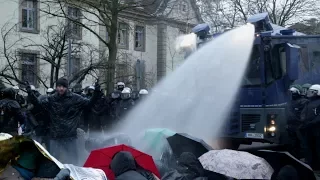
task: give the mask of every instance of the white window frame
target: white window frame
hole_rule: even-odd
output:
[[[117,39],[118,47],[122,49],[128,49],[128,42],[129,38],[128,40],[129,34],[129,25],[126,23],[121,22],[120,24],[119,22],[118,31]]]
[[[21,17],[20,23],[21,31],[29,32],[38,33],[38,24],[39,20],[38,11],[38,5],[39,1],[37,0],[21,0],[20,3],[20,19]],[[26,23],[27,27],[23,27],[24,23],[23,11],[26,11],[27,13],[27,21]],[[26,3],[26,6],[23,6],[24,3]]]
[[[135,26],[134,37],[134,50],[137,51],[145,51],[146,43],[146,27],[141,25],[137,25]],[[140,40],[139,39],[137,40],[137,34],[138,33],[142,34],[142,37],[141,35]],[[136,46],[137,41],[138,41],[140,41],[140,42],[141,46],[139,47]],[[138,32],[138,28],[140,28],[141,27],[143,29],[141,33],[141,31]]]
[[[67,12],[68,18],[73,19],[71,20],[67,19],[67,23],[68,31],[70,32],[68,32],[71,37],[71,38],[76,39],[82,39],[82,27],[74,22],[75,21],[81,22],[81,11],[80,9],[76,7],[68,6],[67,8]],[[78,11],[77,14],[77,16],[74,16],[74,11]],[[77,30],[75,31],[80,31],[78,32],[74,32],[75,28]]]
[[[70,73],[72,76],[79,72],[81,69],[81,57],[77,56],[72,56],[71,59],[72,63],[71,61],[72,65],[72,72]],[[76,64],[77,60],[79,64]],[[76,66],[79,65],[79,67]],[[78,70],[75,69],[78,68]]]
[[[23,70],[26,66],[27,65],[33,65],[34,67],[34,72],[30,72],[28,73],[33,73],[34,78],[33,82],[28,81],[30,82],[29,83],[37,87],[38,87],[38,81],[37,77],[39,72],[39,64],[38,60],[39,52],[26,50],[20,50],[19,55],[20,53],[21,64],[21,79],[24,80],[23,77],[23,73],[22,75]],[[33,63],[29,62],[26,62],[24,58],[26,57],[26,55],[30,56],[30,55],[34,56],[34,60]]]

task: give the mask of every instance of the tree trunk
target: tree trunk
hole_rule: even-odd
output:
[[[118,12],[113,12],[111,21],[110,30],[110,39],[108,48],[109,52],[108,60],[107,65],[108,65],[107,68],[108,69],[106,75],[107,93],[110,94],[114,89],[114,84],[115,70],[116,66],[115,66],[117,58],[117,41],[116,43],[117,37],[117,32],[118,16]]]
[[[56,66],[55,73],[55,82],[57,82],[59,78],[59,68],[60,64],[57,68]]]
[[[50,77],[50,87],[53,88],[54,82],[54,66],[55,65],[51,64],[51,68]]]

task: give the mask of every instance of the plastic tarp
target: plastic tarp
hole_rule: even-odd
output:
[[[20,144],[23,143],[30,143],[30,145],[34,144],[41,154],[46,158],[53,162],[58,168],[62,169],[67,168],[70,170],[71,174],[71,179],[76,180],[80,180],[88,178],[94,180],[107,180],[106,176],[102,170],[98,169],[79,167],[72,165],[65,165],[60,162],[47,151],[41,144],[36,141],[27,138],[22,136],[15,136],[10,138],[10,136],[2,134],[0,137],[2,137],[0,141],[0,173],[9,165],[11,160],[18,158],[19,154],[23,152],[23,149],[20,148]]]

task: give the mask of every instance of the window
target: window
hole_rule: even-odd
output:
[[[259,85],[261,84],[260,71],[260,56],[259,45],[255,45],[253,48],[253,51],[251,55],[250,61],[249,61],[246,73],[244,77],[243,84],[245,86],[250,86]]]
[[[31,53],[21,53],[21,80],[24,82],[28,81],[31,84],[37,86],[37,54]]]
[[[135,34],[134,49],[137,51],[144,51],[145,49],[145,28],[142,26],[136,26],[135,29]]]
[[[285,44],[276,44],[272,49],[272,55],[268,60],[265,65],[266,71],[266,79],[267,83],[270,83],[277,79],[281,78],[286,72],[286,55]]]
[[[128,25],[125,23],[119,23],[118,32],[118,37],[117,41],[119,48],[123,48],[128,49]]]
[[[20,6],[21,4],[21,20],[20,18],[21,26],[21,31],[30,32],[38,32],[38,1],[34,0],[22,0]]]
[[[81,21],[80,16],[81,18],[81,14],[80,9],[73,7],[68,7],[68,17],[73,20],[69,20],[68,18],[67,22],[68,30],[68,34],[73,38],[77,39],[81,39],[82,35],[82,30],[81,25],[80,25],[75,22],[79,22]]]

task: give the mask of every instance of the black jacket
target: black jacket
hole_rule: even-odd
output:
[[[43,108],[49,112],[51,122],[50,125],[50,136],[53,138],[68,138],[77,136],[77,129],[80,121],[80,117],[83,109],[91,106],[96,102],[97,94],[92,98],[90,100],[79,95],[71,92],[67,91],[65,95],[61,96],[57,93],[54,94],[43,99],[37,99],[33,93],[28,93],[31,98],[32,102],[35,106],[39,105]]]
[[[110,165],[111,169],[114,173],[116,178],[114,179],[119,180],[148,180],[138,172],[136,171],[137,169],[134,158],[133,157],[130,152],[121,151],[115,155]]]
[[[287,124],[290,125],[300,125],[302,123],[301,118],[301,113],[304,108],[306,105],[308,101],[307,99],[300,97],[302,98],[295,99],[290,102],[287,107]]]
[[[85,128],[86,131],[90,126],[90,131],[101,131],[102,129],[102,125],[104,125],[104,121],[107,119],[109,108],[108,102],[104,95],[101,93],[97,98],[97,100],[90,109],[86,109],[83,114],[83,120]]]
[[[126,100],[121,100],[119,103],[120,110],[119,114],[120,118],[125,116],[134,106],[134,101],[131,99],[124,99]]]
[[[19,121],[20,125],[21,125],[25,123],[25,115],[24,115],[18,102],[14,100],[5,98],[7,99],[4,99],[0,100],[0,132],[7,133],[17,133],[17,129],[18,123]]]
[[[305,125],[307,125],[308,128],[312,128],[320,125],[320,98],[318,97],[314,97],[316,98],[311,98],[307,104],[306,105],[301,114],[301,119]]]

